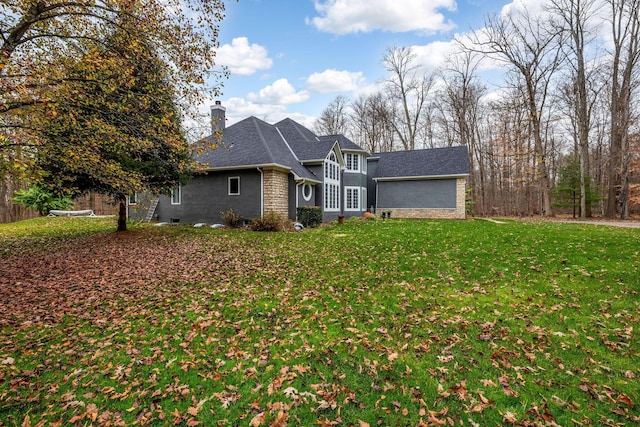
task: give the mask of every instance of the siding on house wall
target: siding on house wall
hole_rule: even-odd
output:
[[[247,220],[260,216],[261,186],[260,172],[255,170],[215,172],[195,177],[181,189],[181,204],[172,206],[169,196],[162,196],[155,212],[159,221],[169,222],[172,218],[179,218],[181,223],[223,223],[221,213],[232,209]],[[240,195],[228,195],[228,181],[228,177],[240,177]]]
[[[378,199],[377,204],[379,209],[415,208],[428,209],[442,208],[449,209],[455,209],[456,205],[456,179],[435,179],[433,180],[415,180],[411,181],[407,180],[397,181],[378,181]]]
[[[290,178],[290,191],[289,195],[290,205],[290,214],[289,218],[293,220],[297,220],[297,207],[310,206],[317,206],[316,201],[316,196],[317,190],[319,186],[315,184],[308,184],[311,189],[311,196],[309,200],[304,199],[303,189],[305,185],[296,183],[291,176]]]
[[[370,209],[373,205],[374,211],[376,208],[376,182],[372,179],[376,172],[378,164],[378,158],[369,158],[368,161],[368,174],[366,188],[367,186],[367,205]]]
[[[363,195],[362,189],[367,190],[367,195],[363,196],[367,198],[368,194],[367,183],[367,179],[368,175],[361,172],[349,172],[345,170],[342,176],[342,191],[341,202],[345,217],[361,216],[365,212],[368,205],[368,200],[362,201]],[[345,187],[354,187],[359,189],[358,194],[359,206],[357,210],[346,210]],[[360,156],[360,161],[366,161]],[[363,205],[366,206],[364,210],[362,209]]]
[[[324,184],[319,184],[314,187],[314,198],[311,199],[314,200],[314,204],[309,204],[321,207],[323,215],[322,221],[327,222],[336,220],[341,213],[339,212],[325,212],[324,207]],[[307,165],[308,169],[309,169],[318,177],[324,180],[324,164],[319,164],[317,165]],[[343,202],[341,195],[341,207]]]
[[[288,206],[289,196],[289,173],[273,169],[263,171],[264,177],[264,212],[277,212],[289,217],[289,211]]]
[[[146,216],[151,205],[153,201],[157,196],[147,193],[142,194],[136,194],[136,204],[128,204],[128,217],[133,220],[137,221],[141,221],[145,220]],[[155,214],[152,220],[155,221],[156,219]]]
[[[392,182],[379,182],[378,194],[379,198],[378,211],[392,210],[392,217],[401,218],[459,219],[465,219],[466,215],[465,208],[465,197],[466,181],[463,177],[458,179],[414,181],[397,182],[409,191],[397,197],[393,197],[393,190],[399,191],[399,186],[387,186]],[[423,193],[421,197],[417,192],[422,186]],[[412,185],[406,185],[409,183],[417,183]]]

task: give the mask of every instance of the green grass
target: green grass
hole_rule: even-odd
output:
[[[54,249],[57,244],[65,240],[101,232],[113,231],[116,226],[116,220],[112,217],[72,217],[68,218],[50,217],[40,217],[32,220],[0,224],[0,255],[9,255],[15,252],[28,250],[35,251],[42,251]]]
[[[265,233],[173,227],[132,226],[136,241],[116,244],[131,257],[141,250],[172,263],[171,270],[186,269],[148,287],[128,284],[120,293],[106,293],[98,300],[78,301],[55,322],[35,321],[16,322],[0,328],[0,425],[58,425],[308,425],[480,425],[637,425],[640,421],[640,295],[640,230],[553,222],[417,221],[395,219],[386,221],[354,221],[297,233]],[[113,220],[57,218],[0,225],[0,260],[39,253],[92,236],[93,242],[113,238]],[[96,283],[79,280],[78,287],[100,287]]]

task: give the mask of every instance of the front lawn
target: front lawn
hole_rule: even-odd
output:
[[[229,230],[135,226],[127,233],[113,233],[113,219],[52,218],[0,226],[0,426],[71,425],[303,426],[322,425],[362,426],[636,425],[640,422],[640,230],[578,224],[469,221],[350,220],[343,224],[295,233],[259,233]]]

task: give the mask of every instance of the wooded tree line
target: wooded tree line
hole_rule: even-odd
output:
[[[640,48],[640,0],[548,0],[539,11],[513,7],[506,13],[486,17],[484,28],[455,40],[458,50],[440,70],[425,70],[411,47],[394,47],[387,49],[383,60],[389,75],[377,91],[354,99],[339,96],[324,110],[316,123],[316,131],[325,134],[343,133],[371,152],[418,149],[462,144],[468,146],[471,161],[470,194],[474,212],[480,215],[553,215],[559,206],[573,206],[582,219],[593,214],[628,219],[632,209],[640,210],[640,138],[638,100]],[[482,78],[489,62],[504,71],[498,88]]]
[[[0,6],[0,179],[22,181],[58,195],[74,197],[91,191],[112,196],[120,205],[119,229],[126,229],[126,197],[136,192],[166,192],[186,180],[194,168],[191,152],[182,127],[184,115],[204,100],[218,94],[219,86],[206,88],[204,82],[212,77],[219,24],[224,14],[224,0],[1,0]]]

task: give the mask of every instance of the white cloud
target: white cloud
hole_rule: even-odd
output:
[[[232,75],[250,75],[255,73],[259,70],[265,70],[271,68],[273,61],[269,56],[266,48],[257,44],[249,44],[247,37],[239,37],[233,39],[231,44],[225,44],[219,47],[216,53],[219,64],[228,67]]]
[[[287,79],[282,78],[267,86],[262,89],[257,93],[253,92],[248,95],[249,100],[264,104],[282,104],[286,105],[303,102],[309,99],[309,93],[306,91],[298,91],[289,83]]]
[[[376,30],[399,32],[418,31],[430,34],[440,31],[446,31],[451,29],[455,26],[451,21],[446,19],[438,10],[445,9],[451,11],[456,9],[456,0],[402,0],[400,7],[398,0],[314,0],[315,8],[319,15],[312,18],[307,18],[307,23],[313,25],[320,30],[334,34],[343,34],[363,32],[370,32]]]
[[[285,105],[277,104],[262,104],[249,101],[243,98],[233,97],[223,101],[223,105],[226,109],[226,127],[230,126],[251,116],[254,116],[268,123],[274,124],[288,117],[308,127],[312,126],[317,117],[301,113],[295,113],[288,112]]]
[[[436,41],[426,45],[412,46],[412,51],[416,56],[416,62],[421,65],[422,68],[433,71],[444,66],[447,61],[458,49],[456,42],[452,41]]]
[[[250,116],[254,116],[260,119],[271,123],[274,119],[283,116],[285,113],[286,109],[285,105],[253,103],[242,98],[235,97],[224,101],[223,104],[226,108],[227,126],[229,126]]]
[[[514,0],[511,3],[504,5],[501,11],[501,15],[504,16],[514,13],[522,13],[526,11],[532,16],[538,16],[544,14],[547,1],[533,0]]]
[[[328,69],[320,73],[314,73],[308,77],[307,84],[310,89],[315,92],[322,93],[341,92],[354,91],[365,83],[365,79],[362,72],[339,71],[334,69]]]

